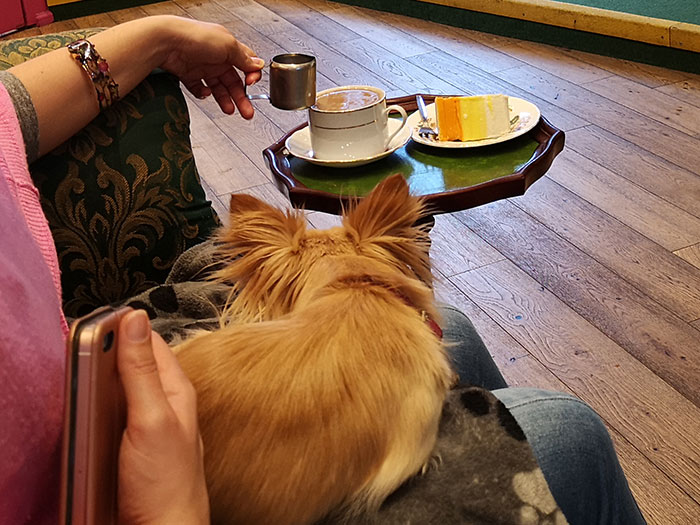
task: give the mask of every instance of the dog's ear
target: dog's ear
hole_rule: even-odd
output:
[[[429,255],[429,234],[426,226],[418,226],[417,222],[426,212],[424,201],[417,197],[410,195],[408,185],[400,173],[389,177],[376,186],[369,195],[357,204],[344,218],[344,225],[350,234],[354,236],[362,254],[388,261],[407,274],[417,276],[426,283],[432,283]]]
[[[230,200],[230,210],[229,212],[232,220],[236,220],[236,217],[246,213],[255,212],[281,213],[278,209],[268,204],[253,196],[245,194],[232,194]]]
[[[305,222],[301,214],[295,211],[283,211],[252,196],[244,194],[232,194],[230,202],[230,224],[221,230],[218,238],[224,251],[233,257],[257,248],[277,249],[290,246],[305,228]]]
[[[402,175],[398,173],[388,177],[378,184],[367,197],[362,200],[348,212],[345,218],[345,224],[355,230],[358,234],[360,239],[367,239],[373,237],[387,235],[402,237],[413,234],[411,229],[425,212],[423,204],[419,198],[410,195],[408,185]]]

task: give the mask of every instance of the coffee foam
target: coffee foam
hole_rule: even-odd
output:
[[[322,111],[344,111],[363,108],[380,101],[381,97],[377,92],[368,89],[360,88],[349,88],[333,91],[329,93],[322,94],[317,97],[315,107]]]

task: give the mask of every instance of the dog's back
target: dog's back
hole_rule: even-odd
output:
[[[226,322],[218,331],[198,335],[177,347],[179,361],[197,389],[201,430],[205,447],[205,462],[214,523],[311,523],[340,508],[353,513],[378,506],[389,493],[423,466],[428,459],[436,438],[438,421],[451,374],[442,344],[423,317],[435,315],[431,290],[414,276],[418,265],[387,256],[389,252],[410,258],[411,249],[389,231],[382,230],[380,217],[369,228],[379,228],[382,239],[374,246],[360,247],[367,232],[346,223],[346,231],[333,233],[356,247],[346,252],[335,239],[320,258],[308,259],[303,255],[303,237],[293,231],[295,222],[266,209],[253,222],[278,220],[274,243],[291,243],[281,255],[268,247],[257,251],[275,264],[244,260],[257,249],[252,241],[243,244],[242,255],[227,270],[243,283],[228,315],[240,299],[238,316],[244,317],[258,301],[261,322]],[[374,199],[405,190],[405,182],[393,180],[373,192]],[[294,274],[293,284],[283,282],[281,264]],[[372,214],[371,197],[354,212]],[[248,200],[235,214],[265,205]],[[267,289],[255,280],[255,275],[272,281]],[[301,269],[284,257],[302,258]],[[257,290],[258,298],[246,294],[247,288]],[[273,289],[281,283],[288,288],[284,293]],[[418,218],[404,213],[404,223]],[[239,216],[233,227],[245,227]],[[275,303],[289,302],[284,306],[268,304],[273,296]],[[321,244],[318,233],[311,244]],[[405,192],[407,204],[416,207]],[[289,235],[279,235],[286,226]]]

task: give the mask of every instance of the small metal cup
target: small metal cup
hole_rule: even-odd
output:
[[[316,61],[314,56],[296,53],[288,53],[275,56],[270,64],[269,83],[270,94],[263,94],[247,95],[247,99],[254,100],[268,99],[273,106],[283,110],[297,110],[309,108],[315,103],[316,95]]]

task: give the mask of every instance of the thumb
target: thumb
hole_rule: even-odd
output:
[[[126,314],[120,323],[117,353],[117,364],[126,399],[128,419],[132,421],[146,416],[151,412],[167,405],[167,401],[160,378],[152,346],[150,322],[145,311],[141,310],[136,310]]]

